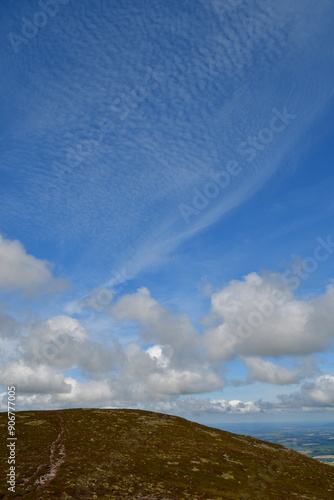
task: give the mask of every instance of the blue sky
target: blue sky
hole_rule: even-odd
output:
[[[136,407],[167,411],[202,420],[296,418],[330,419],[334,408],[333,321],[334,279],[333,188],[333,3],[328,0],[273,3],[260,0],[135,1],[61,0],[14,2],[9,0],[2,8],[0,27],[2,35],[1,198],[0,227],[1,357],[0,384],[18,386],[21,409],[81,406]]]

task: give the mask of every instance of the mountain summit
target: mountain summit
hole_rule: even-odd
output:
[[[334,498],[334,468],[281,446],[256,439],[211,428],[174,416],[139,410],[115,409],[70,409],[49,411],[23,411],[16,414],[17,437],[16,454],[16,482],[15,493],[9,492],[6,475],[9,468],[6,435],[1,448],[1,457],[0,499],[50,500],[58,498],[63,500],[98,499],[195,500],[234,499],[285,500],[292,499],[327,500]],[[0,423],[4,435],[7,429],[7,414],[1,413]]]

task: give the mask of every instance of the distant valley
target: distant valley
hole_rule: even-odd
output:
[[[307,423],[257,424],[210,424],[215,428],[228,430],[232,432],[249,435],[256,438],[283,445],[310,457],[314,458],[326,464],[334,466],[334,424],[326,424],[322,423],[314,424]]]

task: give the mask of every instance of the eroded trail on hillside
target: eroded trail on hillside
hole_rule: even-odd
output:
[[[53,479],[55,478],[61,465],[65,462],[66,454],[65,446],[63,442],[63,438],[65,431],[65,426],[63,418],[61,416],[59,417],[60,423],[60,431],[56,439],[52,444],[50,448],[50,468],[49,472],[43,475],[36,479],[34,484],[37,485],[37,490],[49,483]]]
[[[56,438],[52,443],[50,447],[49,464],[45,463],[38,466],[35,472],[24,480],[23,485],[29,484],[30,482],[34,481],[34,487],[19,497],[14,498],[24,498],[29,495],[31,495],[34,491],[38,491],[51,482],[57,475],[60,468],[65,461],[66,457],[66,452],[65,445],[63,441],[65,431],[66,431],[63,417],[59,415],[60,430]],[[38,477],[39,471],[48,465],[48,472]],[[9,498],[8,494],[5,499]]]

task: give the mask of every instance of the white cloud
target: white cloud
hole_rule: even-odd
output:
[[[108,380],[99,380],[97,381],[93,380],[86,382],[82,382],[70,377],[65,379],[66,383],[70,386],[70,391],[66,394],[59,394],[55,396],[63,401],[67,401],[75,403],[81,402],[85,403],[89,402],[110,401],[116,396],[116,392],[111,389],[110,385]]]
[[[120,320],[130,320],[138,322],[140,326],[141,335],[144,341],[159,342],[147,348],[146,352],[142,351],[138,345],[132,344],[126,350],[129,372],[133,372],[138,379],[144,382],[145,386],[154,394],[181,394],[210,392],[216,388],[222,387],[223,383],[219,375],[215,371],[214,367],[210,366],[200,350],[200,335],[192,325],[188,316],[184,314],[175,315],[168,309],[152,298],[147,288],[141,288],[134,294],[121,297],[118,302],[110,307],[111,315]]]
[[[224,413],[260,413],[260,408],[252,401],[248,401],[244,402],[239,400],[232,400],[228,401],[226,400],[221,399],[217,400],[210,400],[210,406],[212,406],[212,411],[220,411]]]
[[[204,373],[200,371],[182,370],[169,369],[162,373],[153,373],[148,376],[148,387],[154,391],[166,394],[181,394],[202,393],[211,392],[216,388],[222,387],[222,383],[218,376],[212,373]]]
[[[194,341],[192,328],[188,319],[184,317],[175,317],[166,309],[150,297],[148,291],[136,292],[135,297],[125,296],[127,306],[133,301],[133,307],[126,310],[128,315],[140,318],[151,330],[149,335],[167,338],[167,333],[172,326],[180,329],[171,337],[175,345],[165,344],[154,344],[145,349],[134,342],[123,349],[117,340],[104,343],[92,340],[78,320],[64,315],[54,317],[44,321],[36,321],[20,326],[23,330],[20,353],[17,362],[19,366],[18,375],[24,372],[25,383],[23,391],[33,390],[37,393],[49,390],[50,394],[60,393],[59,399],[80,404],[81,398],[102,400],[101,394],[107,394],[109,398],[131,402],[135,401],[164,400],[172,395],[209,392],[222,387],[223,382],[210,365],[198,353],[192,357],[194,347],[187,341]],[[82,368],[90,379],[86,382],[71,383],[65,399],[62,395],[65,382],[58,375],[53,378],[51,374],[77,367]],[[1,381],[5,384],[11,379],[15,365],[14,361],[3,369]],[[182,342],[176,341],[176,334],[186,325]],[[145,303],[137,310],[137,299],[140,303],[143,298]],[[21,375],[17,383],[22,384]],[[160,324],[165,319],[167,324]]]
[[[13,318],[3,311],[3,306],[2,308],[0,304],[0,338],[5,339],[5,338],[9,339],[13,339],[18,337],[20,334],[20,330],[18,322]]]
[[[48,394],[57,393],[65,393],[70,391],[71,387],[66,383],[62,374],[54,371],[46,366],[41,366],[32,368],[21,361],[12,362],[3,367],[0,372],[0,384],[7,386],[15,385],[18,393],[44,393]]]
[[[59,409],[59,402],[54,402],[53,396],[49,394],[17,394],[17,403],[16,408],[22,410],[42,410]],[[0,411],[7,411],[7,392],[5,392],[0,394],[0,407]]]
[[[150,347],[146,350],[151,359],[156,360],[156,362],[157,366],[161,366],[163,368],[167,368],[170,362],[169,358],[164,352],[168,346],[155,345]]]
[[[144,340],[147,341],[171,346],[173,349],[171,363],[184,363],[187,358],[189,364],[190,358],[195,362],[199,355],[197,350],[198,346],[199,336],[195,328],[193,327],[189,318],[186,314],[175,315],[151,296],[148,288],[142,287],[136,293],[122,296],[115,304],[110,307],[110,312],[116,319],[121,320],[135,321],[139,323],[141,328],[141,334]]]
[[[289,384],[298,382],[302,378],[304,374],[303,370],[300,368],[289,369],[285,367],[263,359],[255,357],[245,358],[244,361],[245,364],[249,370],[249,376],[251,379],[269,383],[274,384]]]
[[[40,289],[47,290],[62,290],[66,285],[64,279],[54,278],[50,270],[52,265],[47,261],[39,259],[26,253],[25,249],[19,241],[6,239],[0,236],[0,287],[7,291],[16,290],[27,292],[35,292]]]
[[[215,399],[190,397],[183,399],[179,399],[175,401],[165,401],[154,403],[147,405],[147,408],[156,411],[179,414],[190,415],[195,415],[211,413],[224,414],[241,414],[260,413],[262,409],[258,402],[250,401]]]
[[[278,397],[281,402],[281,406],[284,408],[311,409],[319,409],[330,408],[334,409],[334,375],[325,374],[318,377],[312,382],[305,383],[301,386],[300,390],[288,395],[283,394]]]
[[[25,359],[32,363],[40,363],[64,369],[78,366],[91,373],[107,371],[112,369],[120,352],[118,345],[114,343],[113,347],[107,347],[102,344],[90,339],[88,333],[82,326],[79,321],[68,316],[63,315],[54,317],[43,322],[38,322],[30,326],[29,331],[29,335],[25,344]]]
[[[212,368],[204,364],[197,363],[190,361],[178,367],[172,366],[171,362],[173,354],[173,350],[168,346],[153,346],[145,351],[141,350],[137,344],[130,344],[126,350],[127,362],[127,376],[128,382],[134,384],[140,381],[150,393],[163,395],[172,394],[176,395],[181,394],[210,392],[216,388],[222,387],[223,383],[219,376],[212,371]]]
[[[78,320],[65,315],[56,316],[43,321],[34,321],[20,324],[2,314],[6,342],[21,342],[15,357],[0,372],[0,383],[5,385],[16,383],[26,405],[47,404],[45,399],[31,399],[31,393],[50,396],[49,404],[58,406],[62,404],[75,406],[87,404],[132,406],[136,404],[159,409],[159,404],[181,413],[211,412],[226,413],[254,413],[308,406],[327,406],[331,404],[334,384],[332,378],[318,378],[315,382],[302,385],[300,392],[281,396],[278,404],[250,400],[242,401],[236,397],[232,400],[192,398],[180,399],[183,395],[205,393],[221,390],[225,384],[222,374],[225,370],[221,347],[222,339],[216,334],[245,318],[255,310],[269,311],[268,300],[275,298],[275,306],[259,326],[239,342],[237,336],[233,348],[249,371],[249,379],[274,384],[286,384],[295,383],[314,372],[312,358],[302,356],[287,367],[261,358],[262,352],[277,357],[305,350],[305,345],[298,347],[298,342],[308,343],[306,350],[318,349],[330,342],[333,288],[329,287],[323,295],[309,301],[297,300],[278,275],[259,276],[254,272],[241,281],[234,281],[212,295],[212,310],[209,320],[219,324],[202,335],[194,328],[187,314],[175,314],[152,297],[148,289],[142,288],[135,293],[122,296],[109,310],[120,321],[135,321],[139,326],[138,341],[123,347],[110,334],[102,341],[94,340]],[[64,371],[78,367],[88,376],[85,381],[66,376]],[[273,328],[279,336],[278,340],[270,334]],[[288,349],[284,345],[290,335]]]
[[[221,290],[213,294],[211,299],[212,305],[211,321],[217,323],[214,327],[206,331],[203,341],[211,360],[227,359],[236,353],[245,356],[269,356],[304,355],[322,351],[329,347],[334,340],[334,285],[329,285],[325,293],[314,299],[306,300],[294,297],[293,293],[287,281],[282,275],[273,273],[266,273],[262,275],[255,273],[250,273],[241,280],[234,280],[229,283]]]

